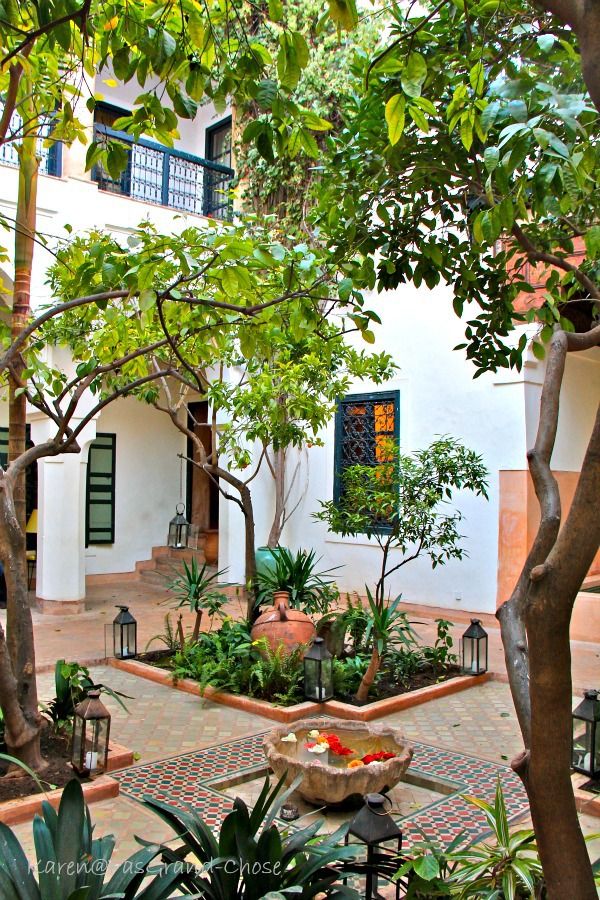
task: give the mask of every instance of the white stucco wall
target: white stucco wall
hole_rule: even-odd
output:
[[[600,350],[596,349],[582,353],[570,354],[567,359],[561,393],[559,419],[556,442],[552,460],[553,468],[566,471],[576,471],[580,469],[591,434],[596,415],[598,398],[600,394]]]
[[[490,473],[489,502],[465,493],[458,495],[456,505],[465,516],[461,528],[468,557],[433,570],[426,557],[411,563],[390,578],[388,586],[392,596],[401,593],[408,602],[492,612],[495,608],[497,565],[498,521],[498,471],[507,468],[525,468],[526,393],[524,385],[529,373],[487,374],[473,381],[474,369],[461,352],[453,352],[451,348],[462,340],[464,324],[452,312],[450,289],[441,287],[432,292],[406,287],[373,299],[372,304],[384,324],[376,330],[377,348],[391,353],[400,369],[394,379],[381,388],[364,382],[353,385],[350,394],[392,389],[400,391],[400,442],[405,453],[428,445],[436,436],[448,434],[461,439],[468,446],[483,456]],[[325,524],[312,520],[312,513],[319,508],[319,500],[332,497],[334,464],[334,425],[331,421],[325,436],[325,446],[308,450],[309,486],[301,505],[286,527],[283,542],[292,548],[313,547],[322,555],[322,567],[343,566],[335,576],[342,590],[364,590],[365,583],[373,587],[380,565],[380,550],[365,538],[342,538],[328,533]],[[253,491],[256,507],[263,501],[259,484]]]
[[[115,543],[111,545],[91,545],[85,550],[86,574],[125,572],[134,570],[136,561],[150,558],[152,547],[166,544],[169,520],[175,515],[175,509],[180,497],[180,461],[176,455],[185,452],[185,438],[173,425],[166,415],[132,398],[117,401],[105,408],[97,421],[97,433],[116,433]],[[185,501],[185,477],[183,483],[183,496]]]

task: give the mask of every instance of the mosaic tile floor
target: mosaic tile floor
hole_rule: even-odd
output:
[[[409,773],[430,783],[440,780],[447,782],[444,790],[451,792],[431,794],[432,802],[397,817],[403,828],[405,848],[422,838],[422,833],[445,844],[463,831],[466,840],[487,834],[485,818],[477,808],[465,801],[462,795],[469,794],[493,801],[497,777],[501,780],[510,820],[517,820],[529,812],[526,795],[519,779],[509,768],[453,751],[415,742],[415,752]],[[139,800],[146,795],[177,805],[178,801],[192,805],[210,826],[218,826],[231,807],[231,779],[251,782],[265,769],[262,733],[171,758],[145,764],[117,773],[123,796]]]

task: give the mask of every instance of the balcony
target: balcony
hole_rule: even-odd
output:
[[[230,219],[232,211],[229,190],[235,173],[233,169],[177,150],[173,150],[144,139],[133,141],[130,135],[97,123],[94,127],[95,140],[116,139],[130,146],[127,166],[118,179],[113,179],[101,165],[93,166],[92,177],[102,190],[126,196],[149,203],[161,205],[181,211],[224,220]]]
[[[46,175],[60,176],[62,172],[62,144],[57,140],[45,147],[45,141],[51,135],[52,123],[48,122],[41,127],[41,134],[37,142],[37,153],[40,160],[39,172]],[[19,158],[16,148],[17,141],[9,140],[0,146],[0,163],[16,167],[19,165]],[[17,113],[13,113],[8,130],[8,137],[12,134],[20,136],[22,125],[22,119]],[[3,107],[0,102],[0,112]]]

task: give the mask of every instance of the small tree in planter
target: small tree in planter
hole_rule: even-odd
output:
[[[487,498],[487,471],[480,456],[452,437],[442,437],[433,442],[430,446],[411,455],[402,455],[393,440],[379,447],[381,462],[375,466],[355,465],[345,468],[342,478],[342,493],[339,502],[332,500],[321,503],[322,508],[315,516],[326,523],[331,531],[346,536],[365,535],[376,540],[382,552],[381,570],[373,597],[367,589],[372,618],[372,658],[356,696],[364,701],[379,669],[387,641],[386,622],[397,609],[397,599],[391,605],[385,590],[386,579],[393,573],[421,555],[429,556],[433,567],[444,564],[449,558],[461,559],[465,554],[458,528],[463,515],[457,509],[449,510],[446,504],[452,499],[454,490],[468,490]]]

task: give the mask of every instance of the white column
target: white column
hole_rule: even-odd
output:
[[[89,447],[96,434],[96,424],[94,420],[84,428],[78,441],[81,451],[77,454],[67,453],[54,457],[48,457],[38,461],[38,520],[36,586],[36,596],[43,601],[52,601],[62,604],[77,603],[85,598],[85,503],[87,460]],[[53,433],[55,427],[45,420],[31,422],[32,441],[37,444],[46,439]]]

